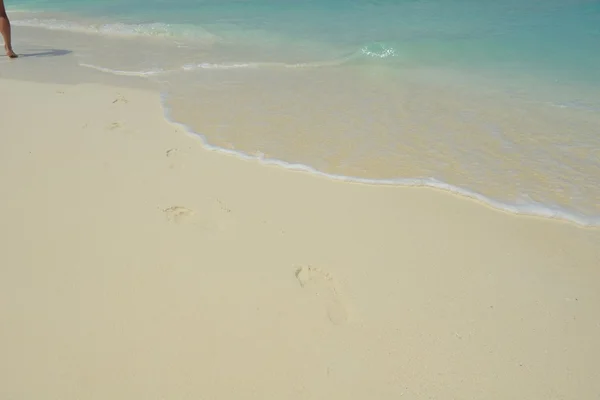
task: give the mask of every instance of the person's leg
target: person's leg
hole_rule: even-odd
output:
[[[13,58],[17,57],[12,48],[11,39],[11,29],[10,22],[6,13],[4,5],[4,0],[0,0],[0,33],[4,40],[6,53],[9,57]]]

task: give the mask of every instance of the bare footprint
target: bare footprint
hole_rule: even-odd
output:
[[[169,169],[182,168],[184,167],[184,164],[180,162],[177,159],[181,157],[180,150],[176,148],[172,148],[165,151],[165,153],[166,157],[171,159],[172,160],[169,164]]]
[[[304,266],[296,269],[295,274],[296,278],[303,289],[310,291],[320,298],[324,304],[328,318],[333,324],[339,325],[348,322],[348,313],[346,305],[341,297],[339,289],[333,277],[328,273],[318,268],[310,266]]]
[[[176,148],[171,148],[165,152],[166,157],[172,157],[176,155],[178,151],[178,149]]]
[[[114,122],[107,126],[108,131],[109,130],[115,130],[122,127],[122,124],[118,122]]]
[[[173,206],[162,210],[166,215],[170,222],[181,223],[188,221],[192,217],[194,216],[195,212],[192,210],[184,207],[178,206]]]
[[[124,96],[120,95],[118,95],[118,97],[112,102],[113,104],[118,103],[128,103],[128,101]]]
[[[212,207],[213,212],[211,214],[213,215],[213,219],[212,223],[215,230],[222,233],[228,232],[230,235],[236,231],[236,219],[231,210],[221,199],[215,198]]]
[[[221,237],[230,237],[231,235],[235,235],[236,231],[237,221],[231,210],[224,202],[217,198],[214,198],[210,205],[207,205],[205,214],[197,219],[197,224],[205,230]]]
[[[216,200],[216,201],[218,205],[220,210],[226,213],[231,213],[231,209],[224,204],[221,200],[217,199]]]
[[[165,213],[169,221],[175,223],[180,224],[184,223],[193,225],[205,231],[214,234],[235,233],[235,219],[232,215],[231,210],[224,205],[218,198],[213,204],[211,213],[210,208],[199,214],[194,210],[181,206],[173,206],[160,210]]]

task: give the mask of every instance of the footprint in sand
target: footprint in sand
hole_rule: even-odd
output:
[[[220,210],[223,212],[227,213],[231,213],[231,209],[224,204],[221,200],[217,199],[216,200],[216,201]]]
[[[113,104],[118,103],[128,103],[128,101],[124,96],[120,95],[118,95],[116,99],[112,102]]]
[[[174,148],[171,148],[165,152],[166,157],[168,158],[172,158],[176,156],[178,152],[178,149]],[[176,163],[172,162],[170,163],[169,164],[169,169],[175,169],[176,165]]]
[[[122,124],[118,122],[114,122],[107,126],[108,131],[109,130],[114,130],[118,129],[122,127]]]
[[[327,313],[328,318],[333,324],[340,325],[348,322],[348,313],[346,305],[343,300],[340,293],[339,287],[333,278],[330,274],[318,268],[310,266],[304,266],[296,269],[295,274],[297,280],[302,288],[311,292],[320,298],[323,303]]]
[[[195,212],[192,210],[184,207],[178,206],[173,206],[162,210],[167,217],[170,222],[181,223],[185,222],[189,220],[194,216]]]
[[[170,222],[181,224],[181,223],[192,224],[202,229],[213,233],[226,232],[235,232],[235,219],[232,215],[231,210],[220,200],[216,199],[212,206],[212,213],[208,209],[206,213],[197,214],[194,210],[180,206],[173,206],[162,210],[166,215]]]
[[[176,148],[171,148],[165,152],[166,157],[172,157],[176,156],[178,151],[180,151]]]
[[[223,201],[219,199],[215,199],[212,207],[213,211],[212,215],[214,215],[213,224],[214,229],[220,232],[235,232],[236,220],[231,210]]]

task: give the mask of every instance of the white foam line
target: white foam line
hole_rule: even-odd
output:
[[[267,68],[287,68],[291,69],[312,68],[321,68],[338,66],[355,58],[356,58],[356,53],[336,60],[309,62],[291,64],[280,62],[245,62],[219,64],[211,63],[185,64],[181,69],[185,71],[195,71],[201,69],[244,69]]]
[[[293,68],[299,68],[322,67],[333,65],[333,63],[324,64],[310,63],[295,64],[275,63],[242,63],[220,64],[209,63],[191,64],[185,64],[180,68],[169,70],[157,69],[142,71],[133,71],[117,70],[108,68],[85,63],[79,63],[80,66],[97,70],[106,73],[123,76],[147,77],[184,71],[185,72],[203,70],[218,70],[241,69],[252,69],[268,67]]]
[[[91,64],[79,63],[79,67],[80,66],[97,70],[102,72],[114,74],[114,75],[129,76],[145,77],[164,74],[173,71],[166,71],[161,69],[157,69],[144,71],[131,71],[115,70],[103,67],[96,66]]]
[[[195,132],[187,125],[174,121],[171,116],[171,110],[166,104],[166,94],[161,92],[160,99],[166,120],[183,129],[190,135],[200,139],[202,146],[208,150],[233,156],[246,160],[258,162],[265,165],[273,165],[295,171],[304,172],[333,180],[370,185],[384,185],[418,187],[427,187],[449,191],[449,192],[473,199],[497,209],[515,214],[520,214],[562,220],[586,227],[595,227],[600,226],[600,216],[591,217],[576,213],[566,211],[558,207],[551,207],[544,205],[532,203],[520,205],[503,203],[489,198],[479,193],[459,187],[431,178],[424,178],[370,179],[325,173],[314,168],[303,164],[291,163],[276,159],[254,156],[238,151],[227,149],[212,145],[207,140],[205,136]]]
[[[239,63],[225,64],[203,63],[198,64],[187,64],[183,65],[182,70],[187,71],[192,71],[200,69],[230,69],[251,68],[258,68],[260,64],[256,63]]]
[[[185,39],[207,40],[212,43],[220,38],[205,30],[198,26],[174,25],[163,23],[135,24],[119,23],[109,23],[97,21],[86,24],[75,21],[51,18],[32,18],[18,19],[16,18],[12,20],[13,26],[18,26],[89,34],[113,36],[125,38],[145,37],[164,38],[172,39],[176,38]],[[47,14],[44,12],[36,12],[41,15]]]

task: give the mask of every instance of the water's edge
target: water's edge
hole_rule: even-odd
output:
[[[272,165],[291,170],[305,172],[317,176],[334,180],[369,185],[428,187],[443,190],[475,200],[499,210],[515,214],[526,215],[561,220],[585,227],[600,227],[600,215],[589,216],[560,207],[531,201],[520,203],[512,203],[499,201],[472,190],[457,186],[432,178],[406,178],[374,179],[328,173],[306,164],[292,163],[280,159],[253,155],[242,151],[233,150],[212,144],[206,135],[175,119],[167,101],[168,92],[159,92],[161,105],[165,119],[201,141],[203,147],[208,150],[235,156],[242,159],[256,161],[265,165]],[[118,71],[79,62],[79,66],[109,74],[145,78],[171,72],[170,70]],[[242,65],[234,64],[187,64],[183,66],[183,70],[193,69],[234,68],[252,68],[256,65],[246,64]],[[293,64],[275,63],[268,63],[264,65],[281,67],[318,66],[328,63]],[[55,30],[47,26],[35,26],[40,29]],[[138,32],[130,33],[130,29],[124,29],[127,33],[137,37]],[[103,35],[107,33],[100,30],[96,33]],[[346,61],[337,59],[334,64]],[[24,27],[34,27],[24,23]],[[348,58],[354,58],[353,54]]]
[[[553,208],[546,205],[529,203],[521,205],[504,203],[487,197],[479,193],[430,178],[425,179],[415,178],[380,179],[371,179],[326,173],[307,165],[289,163],[283,160],[252,155],[239,151],[224,148],[210,144],[206,136],[195,131],[185,124],[177,121],[172,118],[170,109],[167,105],[167,93],[160,93],[160,100],[166,121],[178,127],[191,136],[199,140],[204,149],[250,161],[258,162],[264,165],[275,166],[294,171],[301,172],[337,181],[378,186],[427,187],[442,190],[480,202],[495,209],[517,215],[523,215],[560,220],[584,227],[600,227],[600,217],[589,217],[564,210],[559,207]]]

